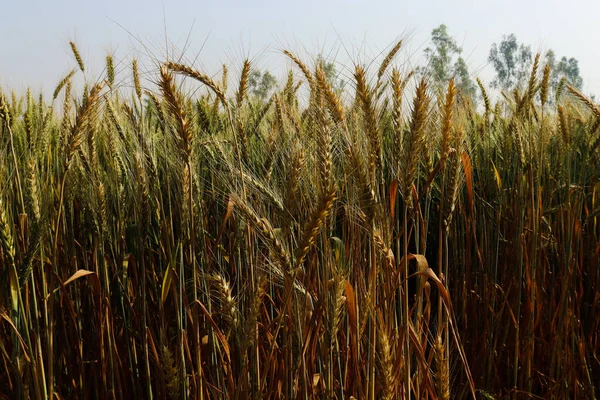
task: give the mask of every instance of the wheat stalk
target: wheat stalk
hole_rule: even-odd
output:
[[[310,71],[306,65],[292,53],[288,50],[284,50],[283,53],[293,61],[303,73],[310,86],[312,87],[314,82],[313,79],[312,75]]]
[[[378,93],[379,87],[380,89],[382,83],[382,79],[384,75],[392,61],[403,45],[403,41],[399,40],[391,49],[381,63],[377,73],[377,82],[376,86],[375,93]]]
[[[192,68],[185,65],[173,62],[168,62],[163,65],[167,69],[175,72],[192,78],[204,84],[212,90],[223,104],[227,106],[227,101],[224,93],[221,89],[211,78],[204,74]],[[161,70],[161,76],[162,74],[162,68]]]

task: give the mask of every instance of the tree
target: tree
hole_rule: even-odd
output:
[[[488,60],[492,63],[496,71],[496,77],[492,82],[492,86],[507,91],[521,87],[525,84],[530,75],[532,60],[532,54],[531,47],[523,44],[519,44],[514,33],[504,37],[499,46],[494,43],[491,48]],[[581,89],[583,82],[581,77],[577,59],[572,58],[562,57],[558,62],[555,52],[550,49],[545,54],[545,63],[550,67],[549,88],[550,92],[549,101],[551,102],[562,79],[564,79],[570,84],[579,89]]]
[[[473,100],[476,92],[474,83],[471,79],[466,62],[460,55],[462,53],[462,49],[448,33],[446,25],[442,24],[431,32],[431,38],[432,46],[425,49],[424,53],[428,63],[428,68],[431,72],[434,83],[440,88],[445,87],[450,79],[454,77],[457,88],[459,93],[459,97],[467,97]],[[426,71],[421,67],[420,72],[424,73]]]
[[[578,64],[578,60],[572,57],[568,59],[563,56],[557,64],[556,60],[556,56],[553,50],[549,49],[545,54],[546,63],[550,68],[551,72],[549,82],[549,87],[554,94],[559,85],[560,81],[564,78],[570,84],[578,89],[581,89],[583,85],[583,79],[581,78]]]
[[[462,57],[459,57],[455,64],[454,68],[455,78],[455,83],[458,90],[459,97],[461,96],[466,98],[470,98],[474,102],[476,98],[476,89],[475,85],[470,76],[466,63]]]
[[[488,59],[492,64],[496,72],[496,77],[492,82],[493,87],[508,91],[523,85],[527,79],[532,61],[532,52],[530,46],[526,46],[517,42],[517,37],[513,34],[505,36],[498,46],[495,42],[491,48]]]
[[[269,94],[276,85],[276,79],[268,70],[261,73],[260,70],[255,69],[251,71],[248,80],[248,85],[251,93],[263,101]]]

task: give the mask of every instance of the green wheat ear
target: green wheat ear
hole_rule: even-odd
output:
[[[70,40],[69,44],[71,48],[74,57],[79,67],[82,72],[85,72],[85,69],[83,61],[79,52],[74,42]]]

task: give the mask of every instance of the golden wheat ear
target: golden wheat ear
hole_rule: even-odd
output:
[[[135,92],[139,100],[141,100],[142,94],[142,88],[141,88],[139,72],[138,63],[137,59],[134,58],[132,62],[132,73]]]
[[[384,82],[382,78],[383,78],[388,68],[396,55],[400,50],[403,44],[403,40],[399,40],[391,49],[381,63],[377,73],[377,83],[374,92],[379,94],[379,90]]]
[[[427,118],[429,110],[430,98],[427,93],[427,84],[424,78],[422,78],[417,88],[415,97],[413,101],[412,114],[408,133],[405,138],[404,150],[402,160],[403,160],[402,187],[404,200],[411,203],[411,188],[413,184],[419,160],[424,147],[424,136]]]
[[[292,60],[294,64],[296,64],[301,71],[304,75],[310,86],[312,87],[314,83],[313,77],[308,67],[298,58],[291,52],[287,50],[284,50],[284,54]]]
[[[250,72],[251,64],[247,58],[244,62],[240,78],[238,89],[236,93],[236,100],[237,108],[239,109],[243,102],[247,92],[248,86],[248,80]]]
[[[450,400],[450,386],[448,366],[448,359],[446,355],[445,348],[441,336],[437,336],[435,341],[434,354],[435,362],[436,366],[435,379],[437,390],[438,399],[446,400]]]

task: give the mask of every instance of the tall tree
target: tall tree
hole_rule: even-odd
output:
[[[579,89],[581,89],[583,85],[583,80],[580,75],[578,60],[572,57],[568,58],[563,56],[557,63],[556,56],[553,50],[549,49],[545,55],[546,64],[550,66],[551,72],[549,82],[549,86],[553,95],[556,91],[560,82],[563,78],[570,84]],[[551,95],[551,99],[555,96]]]
[[[434,83],[439,87],[445,87],[453,76],[460,96],[475,99],[475,86],[470,76],[466,62],[461,56],[462,49],[449,34],[445,24],[442,24],[431,32],[431,40],[432,46],[426,48],[424,52],[427,60],[427,69],[431,73]],[[427,70],[421,68],[421,73]]]
[[[532,52],[530,47],[523,44],[519,44],[515,35],[505,35],[498,46],[495,42],[491,48],[488,59],[492,64],[496,72],[496,77],[492,82],[493,87],[508,91],[518,87],[524,84],[529,74],[529,70],[532,62]]]
[[[467,65],[465,61],[462,57],[459,57],[455,63],[454,67],[455,79],[455,83],[458,90],[459,97],[461,96],[466,98],[470,98],[475,103],[476,95],[476,88],[475,84],[471,78]]]

